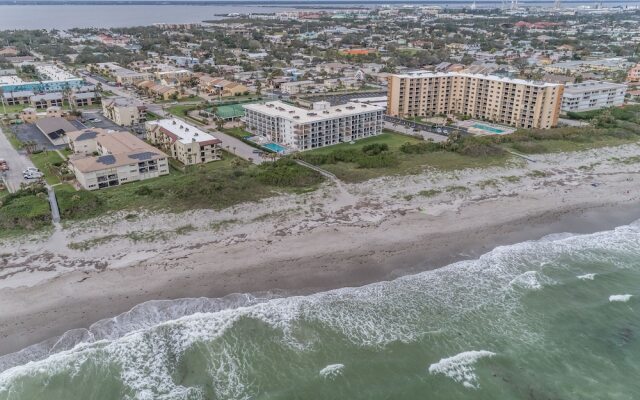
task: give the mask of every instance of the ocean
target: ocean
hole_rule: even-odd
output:
[[[346,288],[305,296],[234,295],[219,299],[188,299],[145,303],[120,316],[96,323],[88,330],[75,330],[58,339],[0,359],[0,399],[405,399],[619,399],[637,399],[640,391],[640,309],[637,296],[640,285],[640,222],[587,235],[558,234],[532,241],[497,248],[475,260],[462,261],[435,270],[356,288]]]

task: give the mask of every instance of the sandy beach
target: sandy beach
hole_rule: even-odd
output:
[[[86,328],[95,321],[120,314],[147,300],[192,297],[219,297],[232,293],[275,291],[296,294],[348,286],[357,286],[446,265],[457,260],[476,257],[497,246],[541,238],[548,234],[560,232],[587,233],[611,228],[640,218],[640,197],[636,187],[640,176],[640,163],[635,162],[640,146],[630,145],[566,154],[536,155],[530,162],[516,157],[505,167],[450,172],[426,171],[419,175],[382,178],[358,184],[328,183],[316,192],[302,195],[281,194],[258,203],[244,204],[220,211],[199,210],[181,214],[122,213],[65,225],[48,234],[0,243],[0,354],[7,354],[75,328]]]

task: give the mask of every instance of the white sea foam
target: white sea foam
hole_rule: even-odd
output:
[[[333,379],[338,376],[341,375],[344,368],[344,364],[330,364],[325,367],[319,372],[320,376],[321,376],[326,379]]]
[[[577,276],[577,279],[584,280],[594,280],[594,279],[596,275],[595,273],[590,273],[586,274]]]
[[[625,294],[623,295],[613,295],[609,296],[609,301],[612,302],[627,302],[631,299],[632,295],[630,294]]]
[[[483,320],[483,331],[488,335],[503,336],[512,341],[527,343],[538,339],[532,325],[536,323],[520,313],[521,290],[513,290],[514,286],[534,289],[544,287],[549,280],[546,273],[569,253],[575,262],[617,262],[617,257],[608,258],[611,251],[637,257],[640,247],[640,234],[635,230],[617,230],[598,234],[564,237],[557,240],[534,241],[499,247],[475,260],[467,260],[436,270],[357,288],[345,288],[307,296],[268,299],[238,296],[229,301],[218,299],[185,299],[174,302],[152,302],[143,304],[120,316],[94,324],[88,332],[71,332],[58,340],[50,341],[32,353],[20,353],[19,364],[3,364],[10,368],[0,374],[0,392],[11,389],[15,378],[42,373],[52,374],[82,368],[85,360],[97,360],[118,365],[124,382],[138,398],[199,398],[198,389],[179,386],[172,376],[172,369],[183,354],[198,343],[219,340],[209,358],[216,360],[210,369],[214,389],[224,398],[244,399],[256,397],[246,353],[232,347],[237,344],[233,329],[238,321],[250,319],[266,324],[276,332],[278,340],[295,351],[308,351],[318,339],[307,331],[300,333],[299,325],[310,323],[334,331],[358,346],[382,347],[394,342],[413,342],[432,331],[451,332],[478,310],[493,310],[492,318]],[[477,387],[473,364],[479,358],[494,355],[487,351],[463,353],[436,363],[429,368],[429,372],[446,374],[467,387]],[[242,339],[259,349],[263,338],[247,336]],[[471,345],[462,338],[457,339],[464,348]],[[545,275],[538,270],[545,266]]]
[[[437,363],[431,364],[429,368],[429,373],[434,374],[443,374],[469,388],[478,388],[477,378],[474,365],[478,360],[482,358],[495,356],[495,353],[486,350],[474,351],[476,350],[463,352],[451,357],[442,359]]]

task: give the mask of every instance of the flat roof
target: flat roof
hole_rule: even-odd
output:
[[[626,89],[628,85],[611,82],[601,81],[587,81],[579,83],[571,84],[566,84],[565,87],[564,93],[582,93],[587,90],[619,89]]]
[[[350,102],[342,105],[334,106],[316,110],[303,108],[290,105],[280,101],[275,101],[262,104],[254,104],[242,105],[245,109],[289,120],[295,123],[309,123],[364,113],[383,111],[385,108],[369,104]]]
[[[176,136],[177,140],[184,144],[187,144],[195,142],[202,142],[215,141],[220,142],[220,140],[207,132],[204,131],[177,118],[169,118],[146,122],[150,125],[155,125],[167,131]]]
[[[420,71],[414,71],[401,74],[392,74],[392,76],[396,76],[400,78],[419,78],[426,77],[424,78],[435,77],[461,77],[493,80],[513,84],[521,84],[542,87],[548,87],[561,86],[560,84],[528,80],[504,77],[493,75],[476,74],[457,72],[442,72]]]
[[[15,75],[10,75],[8,76],[0,76],[0,83],[1,85],[8,84],[6,85],[13,84],[19,84],[24,82],[22,79]]]

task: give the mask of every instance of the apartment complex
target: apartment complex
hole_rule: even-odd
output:
[[[103,115],[117,124],[121,126],[131,126],[145,122],[146,116],[146,109],[143,104],[129,98],[121,97],[113,98],[102,100],[102,107]]]
[[[93,190],[116,186],[126,183],[157,177],[169,173],[167,155],[127,132],[106,130],[97,128],[68,132],[69,145],[74,153],[69,160],[69,165],[82,187],[88,190]]]
[[[172,157],[186,165],[205,163],[221,159],[221,141],[210,134],[177,118],[173,118],[146,122],[145,126],[146,130],[146,137],[148,141],[160,147],[164,150]]]
[[[111,76],[118,83],[125,85],[131,85],[142,81],[155,79],[153,73],[147,72],[137,72],[123,67],[116,63],[111,63],[100,63],[88,65],[88,68],[93,71],[104,75]]]
[[[315,102],[311,110],[293,106],[279,101],[274,101],[264,104],[253,104],[243,105],[245,112],[243,119],[247,130],[255,135],[265,137],[274,142],[286,145],[292,149],[301,151],[355,140],[380,134],[382,130],[384,108],[368,104],[350,103],[333,107],[327,102]]]
[[[616,106],[621,106],[624,102],[627,86],[622,84],[598,81],[587,81],[581,83],[573,84],[569,84],[565,86],[562,102],[562,111],[567,112],[578,112],[594,110]]]
[[[85,85],[84,80],[54,65],[45,64],[47,65],[36,65],[35,69],[40,79],[36,81],[25,81],[16,75],[4,76],[0,76],[0,89],[3,93],[22,92],[28,91],[40,93],[47,92],[59,92],[69,89],[76,89]]]
[[[546,83],[484,75],[459,73],[455,72],[439,73],[418,71],[404,74],[389,75],[387,113],[392,116],[406,117],[427,116],[442,114],[459,114],[517,127],[546,129],[556,125],[560,112],[564,87],[560,84]]]

